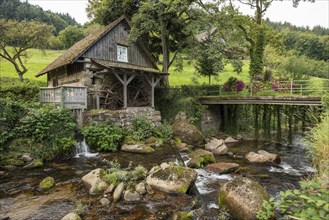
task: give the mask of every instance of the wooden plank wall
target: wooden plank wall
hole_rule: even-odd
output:
[[[128,42],[128,33],[129,27],[125,22],[121,22],[108,33],[104,36],[83,54],[82,57],[113,61],[117,61],[117,40]],[[138,46],[134,42],[128,46],[128,62],[131,64],[137,65],[150,68],[154,68],[150,60]]]

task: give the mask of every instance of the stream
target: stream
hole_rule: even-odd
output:
[[[122,202],[110,204],[110,208],[102,207],[98,201],[100,196],[90,196],[87,189],[82,183],[80,178],[95,168],[106,168],[107,161],[118,160],[122,167],[127,167],[131,162],[133,166],[142,165],[148,169],[163,162],[171,162],[182,163],[182,157],[185,162],[189,159],[186,153],[179,154],[175,148],[169,145],[165,145],[152,154],[136,154],[123,152],[103,153],[89,157],[80,156],[67,160],[60,160],[48,163],[42,168],[31,170],[18,170],[10,172],[0,177],[0,219],[60,219],[75,208],[77,202],[90,205],[82,219],[170,219],[174,213],[181,210],[186,211],[201,207],[200,219],[217,219],[219,213],[218,200],[218,187],[235,176],[242,175],[256,180],[274,197],[278,196],[279,191],[298,187],[298,182],[315,171],[310,165],[299,137],[295,139],[293,146],[283,146],[265,142],[247,141],[241,141],[227,145],[229,149],[235,156],[221,155],[216,156],[217,162],[232,162],[240,164],[240,168],[237,173],[220,175],[203,168],[195,170],[199,173],[192,195],[186,195],[167,194],[156,190],[154,195],[146,196],[142,201],[135,203]],[[250,164],[243,158],[245,154],[251,151],[255,152],[261,149],[279,154],[281,158],[281,168],[265,165]],[[55,188],[46,193],[40,192],[38,188],[39,182],[47,176],[53,176],[56,182]]]

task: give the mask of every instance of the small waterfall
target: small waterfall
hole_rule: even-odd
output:
[[[86,143],[84,137],[83,141],[80,142],[75,145],[76,149],[75,147],[75,158],[79,158],[80,156],[87,157],[94,157],[98,155],[98,153],[90,153],[90,151],[89,147]]]

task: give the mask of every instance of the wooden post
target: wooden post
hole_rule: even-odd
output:
[[[98,92],[96,95],[96,109],[100,109],[100,100]]]
[[[64,87],[61,87],[61,107],[64,108],[64,104],[66,104],[64,102],[65,96],[64,92],[65,94]]]
[[[114,73],[114,74],[121,83],[123,86],[123,100],[124,98],[123,108],[127,108],[128,104],[127,102],[128,98],[128,92],[127,87],[132,80],[133,80],[136,75],[137,74],[134,74],[129,77],[129,79],[127,79],[127,75],[125,72],[123,75],[123,79],[116,73]]]
[[[258,118],[259,110],[257,105],[254,105],[254,121],[255,135],[255,139],[258,140],[259,140],[259,133]]]
[[[154,90],[156,86],[160,81],[162,78],[163,77],[158,77],[156,80],[154,75],[152,75],[151,80],[146,76],[146,78],[151,87],[151,105],[153,109],[155,106],[155,97]]]
[[[292,96],[293,93],[293,81],[291,79],[290,84],[290,92]]]
[[[276,110],[277,124],[277,132],[276,139],[277,143],[281,143],[282,141],[281,125],[281,117],[280,106],[276,106]]]

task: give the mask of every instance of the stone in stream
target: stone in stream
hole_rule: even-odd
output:
[[[223,206],[229,210],[229,212],[234,218],[244,220],[256,220],[257,218],[256,216],[258,211],[262,208],[263,201],[269,199],[269,196],[265,189],[258,183],[250,179],[242,177],[238,177],[226,183],[220,188],[219,197],[219,207],[223,207]]]
[[[188,155],[191,159],[188,163],[187,166],[193,168],[200,168],[201,166],[216,162],[214,155],[210,152],[202,149],[197,149],[193,151]]]
[[[55,185],[55,181],[53,177],[47,177],[45,178],[40,182],[39,187],[42,191],[47,191]]]
[[[4,176],[5,175],[5,171],[0,171],[0,176]]]
[[[143,144],[124,144],[123,146],[122,144],[121,150],[126,152],[137,153],[153,153],[155,150],[151,147],[147,145]]]
[[[111,203],[110,202],[107,198],[102,198],[101,197],[100,202],[102,205],[103,206],[107,206]]]
[[[112,193],[115,188],[115,184],[110,184],[106,190],[104,192],[105,194]]]
[[[173,135],[180,138],[182,142],[189,144],[189,145],[198,146],[204,143],[204,139],[201,133],[196,127],[196,126],[192,124],[186,120],[175,120],[172,126],[173,131]]]
[[[268,152],[263,150],[259,150],[258,153],[256,153],[252,151],[250,152],[245,156],[248,161],[252,163],[262,163],[267,162],[280,163],[280,157],[276,154],[268,153]]]
[[[224,141],[226,143],[234,143],[239,141],[231,137],[227,137]]]
[[[140,201],[141,199],[141,197],[139,193],[135,191],[136,192],[131,192],[130,190],[126,190],[124,194],[124,200],[128,202]]]
[[[21,158],[23,158],[21,159],[26,162],[30,162],[34,159],[33,158],[30,153],[24,153]]]
[[[81,220],[80,216],[76,213],[72,212],[73,213],[70,213],[64,216],[61,220]]]
[[[109,186],[105,181],[98,181],[94,184],[93,184],[89,191],[90,194],[92,195],[96,195],[106,190]]]
[[[119,201],[121,197],[125,187],[124,185],[125,184],[121,182],[115,189],[113,195],[114,202],[115,202]]]
[[[142,195],[146,193],[145,183],[143,182],[138,183],[135,187],[136,191],[137,192]]]
[[[23,169],[32,169],[36,168],[41,167],[44,165],[42,160],[34,159],[36,160],[34,160],[30,163],[24,166]]]
[[[148,194],[152,195],[153,193],[154,195],[154,191],[150,185],[146,184],[145,187],[146,190]]]
[[[150,174],[146,179],[146,183],[152,187],[156,188],[165,192],[172,193],[186,193],[187,191],[190,187],[196,180],[197,176],[197,172],[195,170],[188,168],[182,167],[177,165],[169,164],[165,163],[160,166],[161,168]]]
[[[230,163],[218,162],[220,163],[209,164],[206,168],[214,172],[221,174],[229,173],[234,172],[239,168],[239,165],[236,163]]]
[[[210,151],[215,154],[226,154],[228,150],[226,145],[224,144],[224,140],[220,139],[213,138],[205,145],[205,149],[209,151]]]
[[[84,182],[87,186],[91,187],[98,182],[101,182],[102,180],[100,176],[101,176],[101,172],[103,172],[103,170],[99,168],[96,169],[89,172],[89,173],[82,177],[83,184]]]

